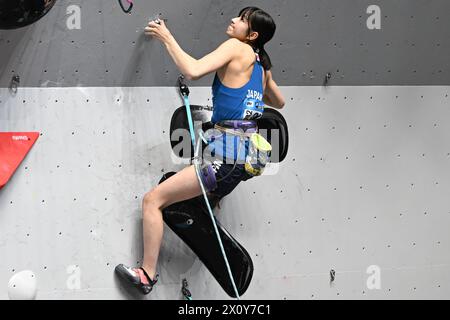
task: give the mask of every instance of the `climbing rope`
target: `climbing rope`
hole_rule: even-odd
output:
[[[240,298],[229,263],[218,229],[214,216],[213,212],[210,205],[199,171],[200,162],[199,158],[199,154],[201,142],[201,138],[196,146],[195,141],[195,137],[192,118],[190,107],[189,96],[189,90],[186,84],[184,84],[184,76],[180,74],[179,81],[179,85],[180,91],[184,99],[188,120],[190,133],[192,142],[194,147],[196,148],[195,153],[194,161],[194,165],[196,173],[202,192],[204,199],[208,209],[219,244],[222,253],[233,288],[237,299],[240,300]],[[201,132],[201,130],[199,130],[200,135],[203,139]]]

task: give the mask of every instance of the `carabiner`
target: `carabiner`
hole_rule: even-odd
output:
[[[188,87],[185,83],[185,78],[183,74],[180,74],[178,80],[178,87],[179,85],[180,92],[183,97],[188,97],[190,92]]]
[[[18,87],[20,83],[20,77],[17,75],[13,75],[13,76],[10,83],[9,90],[14,94],[16,94],[17,93]]]
[[[182,284],[182,293],[183,295],[186,300],[192,300],[192,296],[189,290],[188,289],[188,283],[186,279],[183,279]]]

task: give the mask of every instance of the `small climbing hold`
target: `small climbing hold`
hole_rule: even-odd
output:
[[[27,270],[17,273],[9,280],[8,287],[8,295],[11,300],[35,300],[37,293],[37,284],[36,277],[33,272],[29,270]]]

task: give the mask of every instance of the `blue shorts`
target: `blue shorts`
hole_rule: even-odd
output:
[[[243,142],[241,139],[234,135],[229,135],[217,129],[209,133],[208,138],[208,143],[203,154],[203,156],[208,155],[208,160],[213,162],[210,164],[204,164],[200,169],[200,174],[204,187],[211,196],[217,199],[220,199],[232,192],[241,181],[246,181],[254,176],[246,172],[244,163],[248,152],[248,141]],[[223,120],[217,124],[230,130],[239,129],[248,134],[257,132],[257,126],[255,121],[245,120]]]
[[[245,169],[244,164],[236,164],[235,168],[233,164],[222,163],[219,161],[214,161],[214,162],[201,168],[200,173],[203,184],[207,192],[220,199],[232,192],[241,181],[245,181],[253,177]]]

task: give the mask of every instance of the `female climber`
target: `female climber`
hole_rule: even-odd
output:
[[[163,20],[151,21],[145,29],[145,35],[154,37],[162,42],[181,73],[189,80],[196,80],[212,72],[216,72],[212,87],[213,99],[213,107],[212,124],[223,123],[229,120],[245,120],[245,126],[261,116],[264,104],[276,108],[283,108],[285,101],[270,71],[272,64],[263,46],[274,36],[276,26],[271,16],[261,9],[254,7],[246,7],[240,11],[238,17],[233,18],[226,31],[229,38],[215,50],[200,59],[193,58],[182,49],[166,26]],[[172,204],[199,196],[202,192],[194,166],[190,165],[169,178],[145,194],[143,201],[143,229],[144,257],[142,266],[133,268],[120,264],[115,269],[118,275],[136,287],[144,294],[149,294],[157,280],[156,267],[163,235],[163,223],[162,210]],[[218,163],[203,168],[201,176],[205,189],[219,198],[229,194],[239,183],[254,177],[246,171],[244,164]]]

